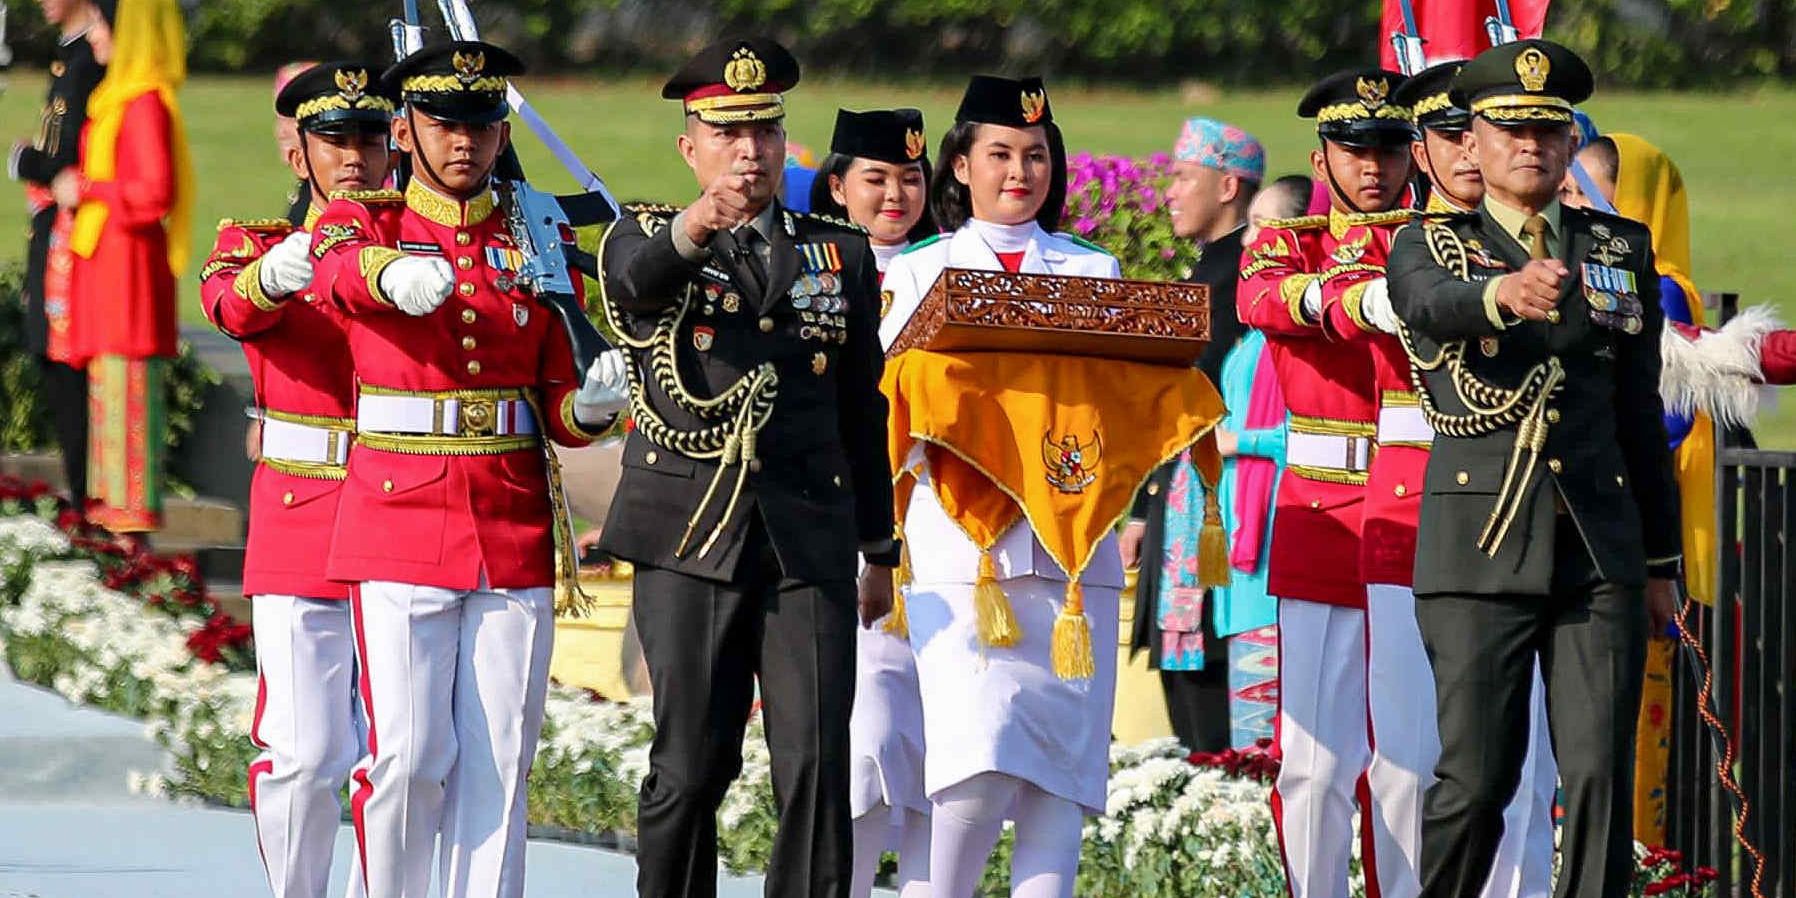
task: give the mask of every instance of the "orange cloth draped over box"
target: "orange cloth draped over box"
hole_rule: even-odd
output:
[[[920,442],[941,507],[983,552],[975,594],[981,641],[998,647],[1015,640],[1008,604],[996,580],[990,549],[1019,518],[1026,518],[1043,547],[1068,574],[1067,595],[1053,629],[1054,672],[1067,680],[1091,676],[1094,662],[1079,580],[1099,543],[1128,511],[1137,491],[1154,469],[1190,446],[1205,484],[1214,486],[1222,465],[1212,431],[1226,411],[1214,386],[1198,370],[1091,358],[999,352],[936,352],[912,349],[888,361],[881,390],[891,399],[890,455],[897,478],[897,517],[902,523],[916,480],[903,467]],[[1205,585],[1227,583],[1226,538],[1213,500],[1206,506],[1200,565]]]
[[[88,368],[90,383],[89,492],[93,502],[89,518],[114,532],[152,531],[160,525],[164,411],[163,378],[166,360],[176,355],[176,278],[187,262],[195,182],[176,93],[185,79],[185,44],[181,13],[173,0],[119,0],[112,25],[113,51],[105,76],[91,96],[81,147],[81,198],[68,240],[74,256],[67,347],[71,365]]]

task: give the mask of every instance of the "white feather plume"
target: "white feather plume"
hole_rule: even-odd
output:
[[[1699,410],[1707,413],[1718,422],[1730,426],[1747,426],[1759,413],[1762,380],[1760,346],[1766,334],[1781,327],[1773,308],[1760,304],[1745,309],[1718,330],[1703,332],[1693,341],[1667,325],[1661,338],[1662,366],[1660,392],[1669,412],[1687,415]]]

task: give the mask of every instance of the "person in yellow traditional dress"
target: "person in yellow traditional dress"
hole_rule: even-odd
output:
[[[1085,817],[1104,811],[1123,569],[1113,529],[1151,469],[1191,445],[1222,410],[1212,387],[1191,368],[1141,375],[1141,389],[1118,390],[1097,362],[1019,353],[962,354],[904,351],[888,364],[884,388],[893,405],[892,440],[910,577],[902,611],[916,658],[927,740],[923,785],[933,805],[929,880],[935,898],[970,898],[1006,819],[1016,821],[1011,894],[1025,898],[1071,898]],[[891,305],[881,324],[881,340],[890,350],[945,268],[1116,279],[1120,263],[1103,249],[1057,231],[1066,190],[1065,152],[1042,81],[976,76],[939,151],[932,192],[934,215],[949,233],[919,242],[893,261],[882,284]],[[1131,429],[1104,430],[1105,393],[1130,406],[1112,418],[1130,418]],[[1170,415],[1180,426],[1139,425],[1161,408],[1191,410]],[[1212,441],[1206,443],[1210,484],[1221,466]]]

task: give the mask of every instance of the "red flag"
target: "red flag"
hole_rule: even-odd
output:
[[[1418,32],[1423,39],[1423,49],[1429,64],[1452,59],[1469,59],[1490,46],[1485,26],[1486,19],[1496,15],[1496,0],[1411,0]],[[1391,34],[1406,33],[1401,0],[1384,0],[1380,37],[1381,66],[1391,70],[1400,70],[1390,39]],[[1510,0],[1509,6],[1519,38],[1541,37],[1549,0]]]

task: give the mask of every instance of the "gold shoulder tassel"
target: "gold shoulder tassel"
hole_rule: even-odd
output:
[[[884,632],[902,639],[908,639],[909,635],[906,601],[906,589],[914,579],[909,544],[902,541],[902,529],[899,536],[901,543],[899,564],[893,573],[893,607],[883,626]]]
[[[1082,586],[1074,577],[1067,582],[1063,605],[1053,625],[1051,649],[1051,662],[1054,673],[1062,680],[1088,679],[1095,675],[1095,661],[1089,620],[1084,611]]]
[[[1018,644],[1022,634],[1014,613],[996,578],[995,564],[990,547],[982,551],[973,595],[978,635],[982,644],[988,647],[1009,648]]]

